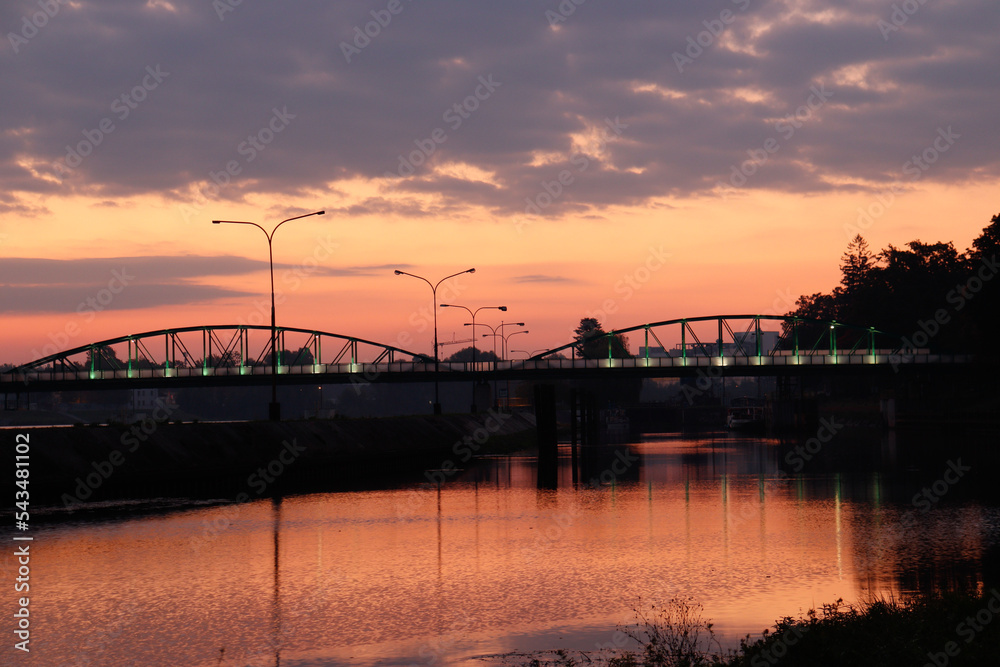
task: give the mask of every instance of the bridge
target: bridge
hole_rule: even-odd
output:
[[[614,330],[588,339],[587,347],[607,348],[599,357],[581,355],[577,340],[525,359],[468,363],[435,361],[432,357],[390,345],[335,333],[288,327],[276,327],[277,381],[281,385],[310,384],[495,380],[545,380],[602,377],[667,377],[793,375],[871,372],[892,372],[903,366],[957,367],[971,363],[971,355],[937,354],[925,348],[916,348],[906,338],[868,327],[826,320],[764,315],[713,315],[660,321]],[[219,325],[157,330],[95,342],[46,356],[0,374],[0,393],[182,386],[227,386],[271,383],[270,341],[271,327],[255,325]],[[641,335],[643,344],[638,355],[625,355],[618,341],[629,335]]]

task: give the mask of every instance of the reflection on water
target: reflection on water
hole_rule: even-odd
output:
[[[793,443],[726,437],[702,439],[664,436],[626,447],[581,451],[578,486],[573,487],[568,451],[561,460],[558,490],[537,490],[534,458],[519,456],[483,458],[441,489],[423,487],[300,496],[236,505],[194,508],[148,517],[57,526],[37,535],[32,558],[32,651],[26,665],[238,665],[451,664],[475,655],[560,647],[589,650],[613,640],[616,624],[628,622],[638,598],[694,597],[728,640],[839,597],[852,602],[867,593],[895,594],[957,585],[983,586],[983,561],[997,549],[1000,515],[997,506],[968,501],[936,504],[925,513],[907,501],[906,484],[856,466],[841,472],[788,475],[780,470]],[[875,458],[896,454],[875,447]]]

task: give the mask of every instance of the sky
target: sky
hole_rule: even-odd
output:
[[[874,249],[913,241],[953,241],[963,251],[997,213],[995,183],[999,171],[1000,15],[994,2],[739,0],[688,2],[375,0],[362,2],[219,0],[16,0],[0,4],[0,180],[0,361],[23,363],[49,352],[142,331],[211,324],[266,323],[269,316],[268,248],[264,233],[247,225],[212,225],[211,220],[253,221],[265,227],[315,210],[327,213],[283,224],[273,238],[278,324],[368,338],[423,353],[432,351],[431,288],[393,268],[437,280],[472,267],[477,271],[441,283],[437,299],[470,307],[507,305],[508,312],[482,311],[476,323],[524,322],[527,333],[509,347],[533,352],[565,344],[582,317],[597,317],[607,329],[698,315],[788,312],[798,296],[836,287],[840,257],[853,235],[862,233]],[[443,308],[438,318],[440,340],[468,339],[465,311]]]

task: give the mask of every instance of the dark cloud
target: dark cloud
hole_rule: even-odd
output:
[[[577,282],[576,280],[569,277],[540,274],[530,274],[528,275],[517,276],[512,279],[516,283],[556,283]]]
[[[168,284],[142,283],[132,284],[120,289],[120,283],[100,286],[55,285],[22,285],[6,287],[0,301],[0,313],[72,313],[85,314],[106,311],[140,309],[215,301],[221,299],[254,296],[258,293],[225,289],[212,286],[180,283]]]
[[[259,296],[262,292],[226,289],[198,283],[201,278],[239,275],[268,270],[268,263],[235,256],[186,256],[121,257],[66,260],[34,258],[6,258],[0,264],[0,313],[74,312],[80,309],[94,309],[94,299],[98,300],[99,309],[137,309],[191,303],[202,303],[249,296]],[[409,265],[370,265],[339,267],[308,266],[304,268],[293,264],[275,263],[276,279],[281,280],[282,272],[298,270],[312,277],[335,276],[370,277],[390,274],[395,268],[408,269]]]
[[[1000,135],[993,130],[1000,101],[1000,14],[991,3],[960,0],[926,4],[885,37],[877,21],[892,21],[893,3],[859,0],[831,3],[794,0],[631,3],[585,2],[554,29],[546,16],[559,2],[504,3],[403,0],[401,11],[347,63],[341,48],[388,3],[241,3],[219,18],[216,3],[194,0],[122,3],[110,0],[88,0],[65,5],[24,43],[5,40],[0,49],[5,93],[0,100],[0,176],[6,186],[0,209],[28,215],[15,193],[88,193],[108,200],[135,193],[164,192],[183,204],[214,179],[222,184],[216,197],[234,199],[258,192],[293,193],[353,178],[384,179],[386,172],[406,174],[386,181],[386,192],[345,209],[342,213],[427,218],[479,204],[500,216],[523,212],[531,202],[553,198],[538,214],[592,211],[608,205],[641,205],[658,196],[700,194],[714,189],[769,138],[777,137],[779,147],[744,186],[804,193],[884,185],[899,179],[906,160],[932,143],[938,128],[952,126],[962,137],[922,179],[952,183],[996,177],[1000,171]],[[673,59],[727,10],[733,13],[724,31],[679,71]],[[819,84],[833,93],[789,134],[777,128],[780,120],[800,108]],[[0,22],[16,34],[39,5],[25,0],[3,4]],[[608,136],[608,120],[628,126]],[[435,194],[434,203],[402,196]]]
[[[62,285],[95,286],[107,283],[116,278],[127,283],[152,283],[176,281],[191,281],[202,277],[239,275],[268,269],[267,262],[229,255],[215,256],[180,255],[174,256],[117,257],[62,260],[35,258],[4,258],[0,265],[0,283],[8,285]],[[275,264],[275,268],[290,268],[291,265]]]

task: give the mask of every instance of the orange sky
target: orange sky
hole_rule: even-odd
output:
[[[511,349],[539,350],[567,343],[581,317],[596,316],[608,329],[685,316],[748,313],[783,314],[800,294],[831,290],[839,279],[838,264],[859,208],[874,200],[860,195],[795,196],[775,193],[755,193],[729,202],[706,198],[662,202],[664,207],[614,207],[603,212],[601,220],[537,219],[518,227],[515,219],[480,218],[435,221],[433,237],[426,236],[426,222],[330,214],[288,223],[275,236],[275,262],[292,268],[276,269],[276,288],[286,292],[277,310],[279,324],[353,335],[428,353],[433,341],[429,317],[430,288],[420,281],[391,273],[394,265],[433,280],[474,265],[478,272],[442,284],[438,300],[470,306],[508,305],[508,313],[481,311],[476,323],[524,322],[530,333],[511,340]],[[10,226],[2,245],[9,256],[61,258],[199,254],[233,254],[266,261],[266,241],[258,229],[210,224],[214,217],[268,222],[255,214],[277,202],[262,202],[255,206],[212,205],[186,223],[174,209],[148,197],[136,197],[109,209],[77,197],[45,199],[52,215]],[[261,294],[192,305],[116,310],[113,303],[99,311],[9,315],[4,337],[4,361],[26,362],[47,343],[68,340],[63,349],[130,333],[164,328],[210,324],[268,323],[268,275],[266,269],[244,275],[197,278],[208,283]],[[953,240],[959,249],[966,248],[989,220],[987,188],[930,186],[901,197],[864,233],[874,248],[915,240]],[[469,338],[464,310],[439,310],[440,341]],[[385,265],[366,276],[322,276],[320,269]],[[299,206],[341,207],[346,202],[303,198]],[[109,258],[107,278],[124,265]],[[642,340],[631,342],[635,353]]]

